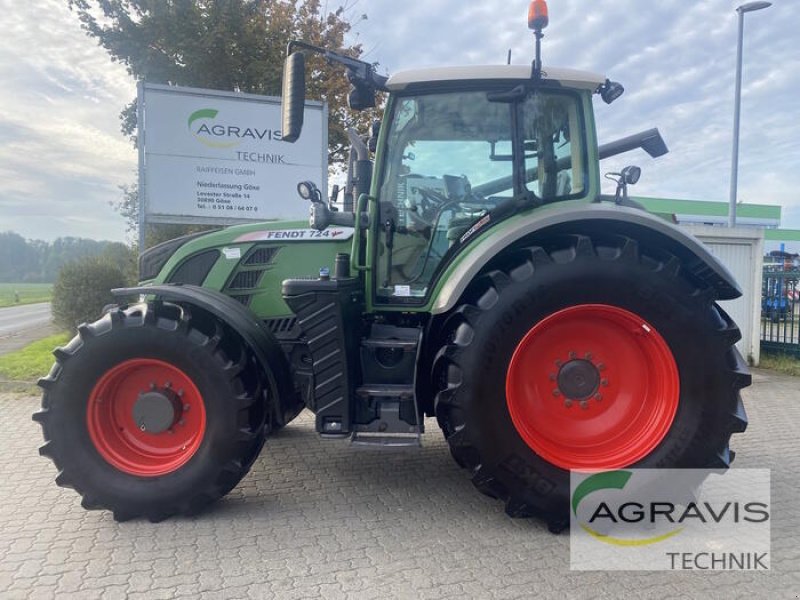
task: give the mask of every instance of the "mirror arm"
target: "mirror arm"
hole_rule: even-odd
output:
[[[372,162],[369,156],[369,148],[355,129],[349,128],[347,133],[351,146],[345,197],[345,205],[344,210],[347,212],[354,212],[354,200],[364,194],[368,194],[370,191],[372,172]]]
[[[298,40],[291,40],[287,46],[287,56],[291,54],[294,48],[299,48],[320,54],[330,63],[334,63],[341,64],[351,71],[354,78],[365,83],[378,90],[387,91],[386,85],[388,77],[377,74],[372,64],[317,46]]]

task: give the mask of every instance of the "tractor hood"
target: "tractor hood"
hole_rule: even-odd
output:
[[[354,229],[349,227],[330,227],[322,232],[309,228],[306,221],[256,223],[229,227],[221,230],[179,238],[149,249],[139,258],[143,285],[174,284],[196,285],[222,292],[236,299],[263,318],[291,314],[280,296],[280,285],[284,279],[300,277],[317,277],[322,267],[333,270],[336,253],[350,253]]]

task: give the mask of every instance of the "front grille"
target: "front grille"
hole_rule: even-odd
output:
[[[270,246],[268,247],[258,247],[252,250],[246,258],[243,264],[247,266],[262,265],[271,264],[281,247]]]
[[[252,270],[248,271],[239,271],[228,286],[228,290],[243,290],[256,288],[264,271],[262,270]]]
[[[231,298],[239,302],[243,305],[245,306],[249,306],[251,295],[230,295]]]
[[[196,233],[184,236],[163,242],[142,252],[139,258],[139,276],[140,280],[148,280],[156,277],[172,255],[182,246],[186,243],[192,240],[217,230],[216,229]]]
[[[194,255],[181,263],[168,277],[167,282],[172,283],[201,286],[216,262],[219,256],[219,251],[214,249],[205,251]]]

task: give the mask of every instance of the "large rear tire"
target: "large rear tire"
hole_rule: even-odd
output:
[[[683,271],[675,257],[622,236],[560,235],[535,246],[507,252],[467,289],[462,304],[449,315],[443,327],[444,344],[435,358],[433,376],[439,388],[435,401],[436,415],[457,463],[471,471],[473,483],[484,493],[504,500],[509,516],[542,516],[554,532],[568,525],[569,469],[615,469],[623,467],[727,468],[734,455],[728,448],[730,434],[744,431],[747,421],[738,390],[751,382],[747,368],[733,344],[741,337],[738,328],[715,302],[714,291]]]
[[[39,453],[52,459],[58,470],[57,485],[74,488],[82,496],[84,509],[110,509],[118,521],[142,516],[156,522],[175,514],[192,514],[229,492],[245,476],[264,443],[267,424],[267,398],[258,366],[250,350],[221,323],[204,313],[193,316],[189,310],[175,305],[156,303],[136,305],[126,309],[115,308],[98,321],[79,327],[79,333],[65,347],[55,350],[56,361],[49,375],[39,382],[44,391],[41,410],[33,418],[41,424],[45,442]]]

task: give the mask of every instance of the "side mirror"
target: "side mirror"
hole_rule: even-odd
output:
[[[621,172],[621,176],[624,180],[627,185],[635,185],[639,180],[641,176],[641,168],[637,166],[628,166],[623,168]]]
[[[305,55],[301,52],[294,52],[287,57],[284,64],[282,95],[282,141],[293,143],[298,139],[302,130],[305,104]]]
[[[348,104],[349,108],[355,111],[359,111],[375,107],[376,105],[376,92],[374,88],[357,82],[353,82],[351,90],[348,96]]]

